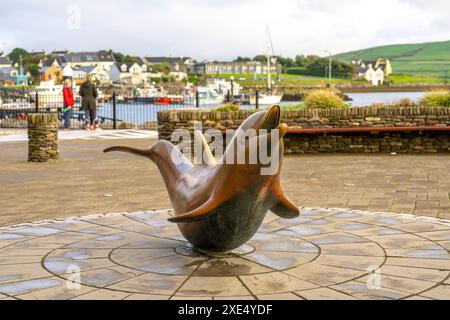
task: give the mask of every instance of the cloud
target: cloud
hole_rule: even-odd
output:
[[[0,50],[9,50],[16,46],[39,50],[43,49],[68,48],[75,50],[85,50],[112,49],[139,55],[179,55],[190,56],[200,59],[227,59],[237,56],[252,56],[265,52],[266,37],[265,32],[266,25],[270,26],[276,53],[291,56],[298,54],[325,54],[325,50],[330,50],[334,53],[393,43],[420,42],[450,39],[450,23],[444,14],[450,11],[449,1],[444,0],[379,0],[375,3],[371,0],[280,0],[276,1],[262,0],[154,0],[147,1],[131,0],[75,0],[67,2],[52,0],[33,1],[19,0],[4,0],[3,8],[9,8],[0,12]],[[74,6],[80,10],[80,28],[67,28],[68,20],[73,18],[68,10]]]

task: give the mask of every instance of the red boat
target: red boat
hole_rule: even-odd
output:
[[[172,99],[167,97],[163,97],[155,99],[155,104],[159,104],[164,105],[170,104],[172,103]]]

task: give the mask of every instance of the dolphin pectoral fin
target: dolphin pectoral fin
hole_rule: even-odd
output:
[[[220,204],[217,200],[215,200],[211,197],[209,200],[202,205],[196,209],[188,213],[176,216],[168,219],[170,222],[177,223],[189,223],[201,220],[206,218],[210,216],[213,212]]]
[[[282,218],[287,219],[292,219],[297,217],[300,215],[300,211],[298,207],[290,200],[283,194],[277,196],[277,201],[275,205],[270,209],[273,213]]]
[[[213,155],[206,139],[201,130],[195,130],[194,134],[196,141],[200,141],[202,146],[201,154],[195,153],[194,156],[194,163],[197,164],[205,164],[210,166],[214,166],[218,165]],[[203,158],[205,157],[206,159]]]

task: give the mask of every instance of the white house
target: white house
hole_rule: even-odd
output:
[[[0,72],[4,75],[6,75],[10,77],[15,77],[19,74],[17,69],[12,67],[0,67]]]
[[[91,67],[93,66],[98,67],[108,72],[116,62],[112,53],[107,51],[100,51],[98,52],[72,52],[58,56],[57,55],[56,59],[61,66],[69,66],[73,68],[80,67]]]
[[[188,75],[184,72],[178,71],[173,71],[168,74],[173,77],[174,77],[176,81],[182,81],[186,80]]]
[[[178,73],[182,73],[186,74],[189,73],[195,62],[192,58],[188,57],[145,57],[143,61],[151,65],[159,65],[166,64],[171,66],[171,72]],[[174,74],[177,78],[180,74]]]
[[[376,68],[375,70],[371,63],[370,65],[369,63],[368,67],[360,67],[355,69],[355,78],[358,79],[364,79],[368,81],[373,85],[375,86],[382,85],[384,82],[385,74],[382,68]]]
[[[76,84],[80,84],[81,83],[85,80],[87,75],[90,75],[94,81],[98,81],[102,84],[107,84],[111,83],[111,80],[107,71],[97,66],[85,66],[87,67],[80,66],[82,67],[78,67],[72,68],[73,74],[73,80]],[[65,69],[69,74],[69,69],[66,69],[69,66],[66,66]],[[64,74],[64,69],[63,72]]]
[[[63,75],[63,78],[69,78],[73,79],[74,75],[74,73],[73,69],[69,66],[65,66],[62,71]]]
[[[115,63],[108,72],[111,81],[114,82],[120,82],[120,83],[137,85],[141,84],[145,84],[149,82],[153,76],[149,71],[147,64],[143,63]]]
[[[8,59],[5,57],[1,57],[0,55],[0,68],[5,68],[12,67],[12,62]]]
[[[389,59],[387,58],[377,58],[379,59],[369,61],[357,60],[353,60],[352,64],[356,66],[354,75],[355,79],[365,79],[370,82],[375,86],[383,84],[386,77],[393,73],[393,69]]]

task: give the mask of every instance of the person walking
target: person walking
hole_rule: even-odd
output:
[[[92,131],[99,128],[97,116],[96,103],[96,99],[98,95],[97,89],[94,83],[93,83],[90,75],[88,75],[85,80],[80,87],[79,94],[82,98],[82,102],[81,109],[85,111],[86,123],[86,130]]]
[[[73,109],[74,103],[74,99],[72,87],[72,81],[69,79],[65,79],[63,83],[63,99],[64,109],[63,107],[64,115],[64,128],[66,129],[70,129],[71,124],[71,120]]]

